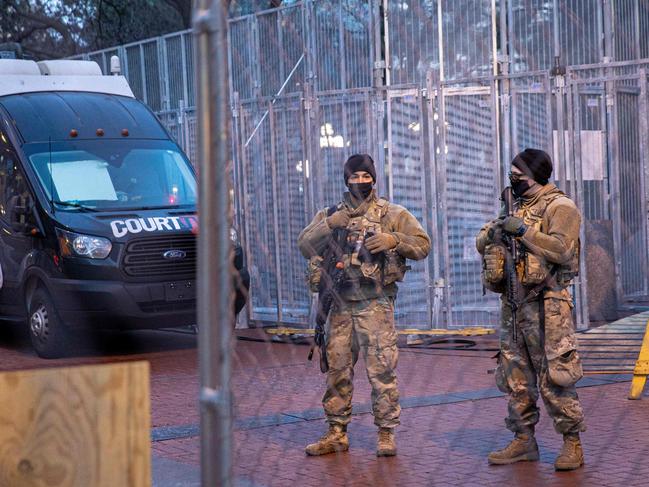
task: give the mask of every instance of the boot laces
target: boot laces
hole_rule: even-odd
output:
[[[331,427],[324,433],[321,439],[321,441],[327,441],[344,435],[344,431],[333,427]]]
[[[382,442],[387,442],[391,441],[392,437],[392,432],[389,430],[383,430],[383,429],[379,431],[379,441]]]
[[[565,439],[560,455],[561,456],[572,456],[577,454],[578,447],[580,443],[580,439],[569,437]]]

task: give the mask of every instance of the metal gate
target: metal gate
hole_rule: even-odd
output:
[[[571,108],[569,143],[570,154],[574,162],[574,187],[587,219],[609,220],[612,226],[615,262],[615,285],[618,303],[629,303],[649,300],[649,251],[647,202],[649,197],[647,186],[649,179],[647,155],[649,133],[647,105],[647,70],[649,63],[613,63],[573,69],[569,72],[568,98]]]

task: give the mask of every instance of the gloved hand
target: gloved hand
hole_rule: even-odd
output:
[[[365,246],[372,254],[376,254],[384,251],[392,249],[397,246],[398,242],[396,238],[392,234],[388,233],[378,233],[369,238],[365,242]]]
[[[524,223],[522,219],[517,217],[512,216],[508,216],[503,220],[502,229],[507,233],[519,237],[523,235],[527,229],[527,227]]]
[[[498,244],[502,243],[502,220],[496,220],[490,225],[487,231],[487,244]]]
[[[326,222],[328,226],[332,229],[341,228],[346,228],[350,221],[350,216],[348,210],[339,210],[334,213],[326,218]]]

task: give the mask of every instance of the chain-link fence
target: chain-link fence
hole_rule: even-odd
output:
[[[230,20],[231,95],[234,119],[235,194],[237,219],[252,277],[250,319],[268,322],[307,323],[312,301],[304,282],[305,263],[295,247],[297,236],[318,209],[337,203],[343,190],[342,165],[350,153],[369,152],[377,163],[379,193],[411,210],[432,237],[433,249],[428,260],[416,263],[401,286],[396,319],[401,326],[446,327],[496,324],[498,301],[494,294],[483,295],[474,237],[481,225],[498,212],[500,191],[511,156],[528,146],[539,147],[554,155],[556,183],[576,200],[585,218],[582,234],[582,271],[574,287],[577,322],[581,327],[606,310],[649,299],[647,200],[648,193],[646,63],[640,60],[649,57],[649,0],[565,0],[409,0],[391,2],[372,0],[307,1]],[[191,32],[183,32],[87,55],[107,70],[111,54],[118,54],[135,94],[155,110],[192,159],[195,153],[193,75]],[[599,249],[610,258],[610,266],[590,262]]]

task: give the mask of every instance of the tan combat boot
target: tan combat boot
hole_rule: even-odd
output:
[[[521,461],[539,461],[539,455],[538,446],[533,434],[517,433],[515,437],[504,449],[492,452],[488,456],[488,462],[493,465],[503,465],[512,464]]]
[[[396,448],[395,437],[394,432],[392,428],[379,428],[377,442],[377,450],[376,454],[378,457],[387,456],[395,456],[397,452]]]
[[[316,442],[308,445],[305,449],[306,454],[310,456],[317,456],[337,452],[347,451],[349,448],[349,442],[345,426],[335,424],[331,424],[327,432]]]
[[[560,453],[555,461],[555,470],[574,470],[580,467],[584,464],[584,457],[579,435],[580,434],[566,434],[564,437],[564,443]]]

